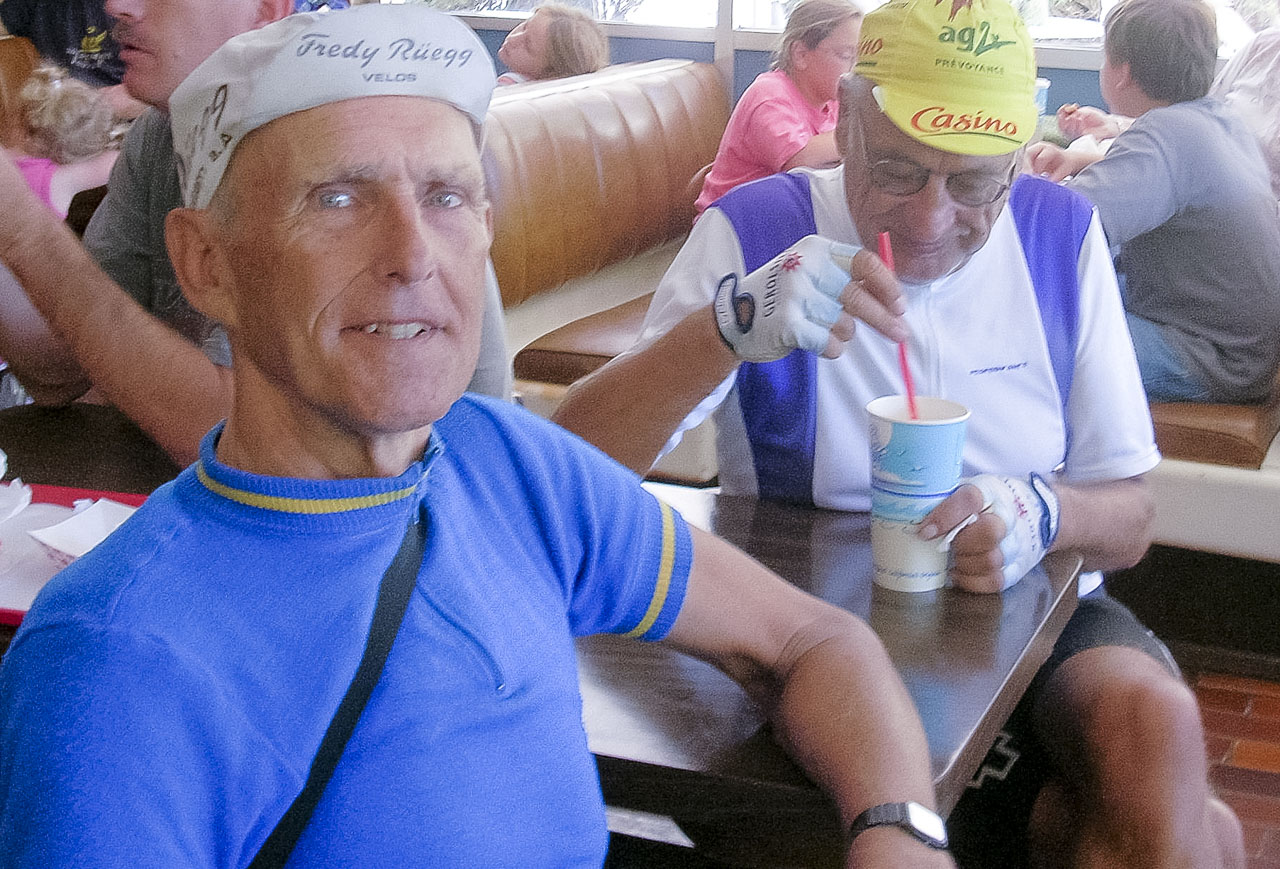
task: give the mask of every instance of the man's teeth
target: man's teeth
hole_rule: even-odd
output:
[[[411,338],[428,329],[427,325],[420,323],[386,324],[372,323],[363,328],[364,333],[372,334],[376,333],[392,339],[402,339]]]

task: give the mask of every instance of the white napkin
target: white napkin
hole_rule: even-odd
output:
[[[32,503],[27,508],[0,524],[0,608],[24,612],[29,608],[36,595],[45,584],[63,565],[54,557],[54,553],[27,533],[32,529],[46,527],[72,516],[72,508],[52,504]]]
[[[4,522],[20,513],[29,506],[32,500],[32,493],[29,487],[19,479],[7,484],[0,483],[0,523]],[[4,460],[0,457],[0,465],[4,465]],[[0,477],[4,470],[0,469]]]
[[[78,509],[74,515],[54,525],[29,531],[30,535],[49,549],[56,560],[65,565],[86,553],[104,539],[135,512],[136,508],[103,498],[95,501],[86,508]]]

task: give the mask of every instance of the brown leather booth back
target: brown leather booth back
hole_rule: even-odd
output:
[[[0,145],[7,147],[19,147],[22,138],[16,111],[18,92],[38,62],[38,52],[27,38],[8,36],[0,38]]]
[[[505,306],[514,304],[679,237],[690,228],[696,191],[688,191],[691,177],[713,159],[730,112],[729,93],[716,67],[683,59],[610,66],[596,73],[548,82],[532,82],[497,89],[485,126],[485,168],[494,217],[493,260]]]

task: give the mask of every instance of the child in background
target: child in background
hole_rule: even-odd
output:
[[[1270,171],[1273,194],[1280,201],[1280,86],[1275,85],[1280,79],[1280,27],[1272,27],[1255,34],[1219,72],[1209,94],[1224,101],[1240,115],[1255,133]],[[1094,107],[1071,104],[1058,109],[1058,128],[1070,141],[1092,137],[1078,145],[1072,141],[1072,150],[1102,154],[1113,139],[1133,123],[1133,118],[1111,114]],[[1074,163],[1064,162],[1049,175],[1055,181],[1074,170]]]
[[[497,78],[497,85],[507,85],[532,80],[552,79],[595,72],[609,63],[608,41],[598,22],[583,10],[554,4],[537,6],[531,16],[511,31],[498,50],[498,59],[509,69]]]
[[[98,91],[70,77],[66,70],[51,64],[43,64],[33,71],[19,93],[19,109],[24,140],[20,147],[8,150],[32,189],[64,220],[75,193],[105,185],[117,156],[115,123],[111,107]]]
[[[1027,149],[1031,170],[1056,179],[1074,175],[1066,184],[1093,202],[1113,250],[1118,248],[1123,300],[1144,386],[1150,400],[1253,404],[1269,396],[1280,358],[1280,223],[1263,154],[1250,128],[1235,110],[1209,94],[1219,47],[1214,9],[1202,0],[1123,0],[1106,15],[1100,88],[1110,111],[1132,120],[1103,155],[1065,150],[1044,142]]]
[[[840,77],[851,70],[856,59],[861,20],[860,10],[847,0],[803,0],[790,13],[770,70],[755,78],[736,105],[694,208],[699,215],[715,200],[740,184],[801,166],[820,168],[838,163],[834,134],[837,118],[837,90]]]
[[[19,130],[23,137],[21,147],[5,149],[35,193],[63,220],[76,193],[105,185],[118,152],[115,148],[118,139],[113,111],[105,89],[99,90],[69,76],[67,70],[48,63],[35,68],[18,93]],[[24,347],[63,341],[48,326],[32,306],[13,274],[0,264],[0,301],[7,315],[0,329],[6,332],[5,345],[15,349],[15,358],[28,356]],[[30,401],[4,362],[0,361],[0,408]],[[22,368],[27,384],[68,382],[70,377],[60,363],[51,367],[34,364]]]

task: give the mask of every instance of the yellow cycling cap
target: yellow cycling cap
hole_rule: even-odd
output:
[[[855,73],[877,84],[874,92],[883,112],[899,128],[917,140],[944,151],[979,156],[1006,154],[1025,144],[1035,132],[1038,114],[1034,98],[1036,71],[1033,43],[1020,16],[1006,0],[892,0],[864,17]]]

